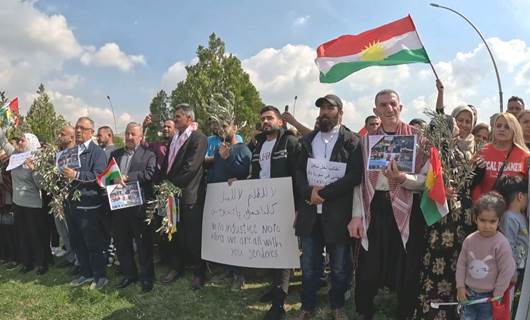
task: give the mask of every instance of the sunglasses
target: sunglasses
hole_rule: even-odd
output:
[[[496,128],[499,129],[505,128],[503,129],[508,130],[510,130],[511,129],[509,125],[507,124],[502,124],[498,123],[497,125],[496,123]]]

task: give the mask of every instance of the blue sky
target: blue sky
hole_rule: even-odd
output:
[[[154,94],[162,88],[170,90],[185,77],[184,65],[192,63],[198,44],[206,44],[209,33],[215,32],[225,41],[227,51],[239,57],[265,102],[282,106],[292,103],[292,97],[299,96],[295,115],[308,124],[313,123],[316,110],[312,106],[315,99],[328,92],[337,93],[345,102],[345,123],[356,128],[372,110],[372,97],[380,88],[393,87],[401,93],[407,119],[420,115],[424,105],[432,106],[435,98],[434,79],[428,66],[423,64],[366,69],[337,84],[325,85],[318,83],[318,72],[313,62],[316,46],[343,34],[355,34],[411,14],[430,56],[447,88],[447,104],[449,109],[464,102],[479,105],[482,121],[498,109],[497,87],[490,61],[476,34],[461,18],[447,11],[430,7],[428,1],[208,1],[84,1],[50,0],[30,1],[4,0],[0,11],[0,87],[11,96],[19,96],[26,110],[39,83],[44,81],[58,110],[72,120],[86,113],[94,117],[99,125],[111,124],[106,95],[111,96],[122,129],[127,121],[142,119]],[[527,98],[530,81],[530,23],[527,17],[530,12],[530,2],[522,0],[501,1],[458,1],[444,1],[439,3],[461,11],[477,24],[491,44],[499,64],[506,98],[515,94]]]

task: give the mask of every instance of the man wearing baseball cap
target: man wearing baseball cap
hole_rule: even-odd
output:
[[[315,130],[301,139],[295,183],[299,194],[297,219],[295,223],[296,235],[300,237],[302,252],[301,264],[302,268],[302,309],[298,319],[302,320],[314,318],[317,301],[316,293],[319,287],[320,267],[322,249],[325,245],[330,256],[331,278],[331,289],[329,293],[330,306],[336,319],[348,319],[344,309],[345,300],[344,296],[351,271],[351,263],[347,263],[347,259],[351,259],[351,239],[346,228],[352,218],[353,188],[361,183],[363,174],[363,160],[360,139],[357,135],[342,125],[343,107],[341,99],[335,95],[329,94],[316,100],[315,104],[320,110]],[[317,167],[330,172],[320,172],[334,178],[316,181],[314,171]]]

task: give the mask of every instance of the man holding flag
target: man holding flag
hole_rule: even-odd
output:
[[[105,235],[102,223],[102,203],[101,190],[96,181],[96,177],[105,169],[106,159],[104,151],[91,140],[94,132],[94,121],[87,117],[80,117],[77,122],[75,128],[75,137],[81,166],[78,170],[67,167],[63,170],[63,175],[72,182],[72,193],[79,190],[80,196],[79,200],[73,200],[70,195],[66,204],[65,216],[70,234],[70,241],[80,265],[80,277],[71,282],[71,286],[80,286],[91,281],[91,289],[102,289],[108,282],[106,275],[106,263],[104,254],[105,246]]]
[[[150,292],[153,287],[154,272],[153,251],[153,235],[146,220],[146,199],[152,198],[152,188],[151,179],[155,171],[156,155],[142,145],[143,135],[142,124],[132,122],[127,125],[125,133],[125,147],[113,151],[110,156],[111,162],[116,162],[119,166],[121,176],[113,181],[117,183],[132,183],[139,182],[140,188],[144,201],[143,205],[119,209],[111,213],[113,233],[122,272],[124,276],[122,280],[116,287],[123,288],[140,279],[142,292]],[[138,249],[139,263],[139,273],[134,258],[133,239]]]

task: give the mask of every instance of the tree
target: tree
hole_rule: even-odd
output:
[[[49,143],[55,142],[59,132],[68,122],[62,117],[64,116],[56,114],[54,106],[45,90],[44,85],[40,84],[37,91],[38,97],[34,99],[32,104],[24,120],[30,130],[42,141]]]
[[[146,135],[147,141],[154,141],[158,139],[158,133],[162,131],[163,125],[163,121],[174,118],[172,116],[171,108],[169,104],[169,99],[167,93],[162,89],[152,100],[150,107],[150,111],[152,118],[152,122],[147,131]]]
[[[213,33],[209,37],[208,47],[199,46],[197,50],[198,63],[186,66],[187,76],[185,80],[178,83],[176,88],[171,92],[170,103],[173,110],[180,103],[188,103],[194,107],[197,121],[204,132],[208,134],[212,133],[208,125],[209,112],[207,107],[213,96],[219,94],[234,102],[236,123],[246,123],[251,124],[242,129],[243,135],[248,138],[253,128],[253,124],[259,120],[259,109],[263,106],[257,90],[251,82],[248,74],[242,69],[240,60],[231,54],[226,54],[224,42]]]
[[[9,98],[7,96],[5,91],[0,91],[0,107],[7,103],[8,101],[9,103]]]

